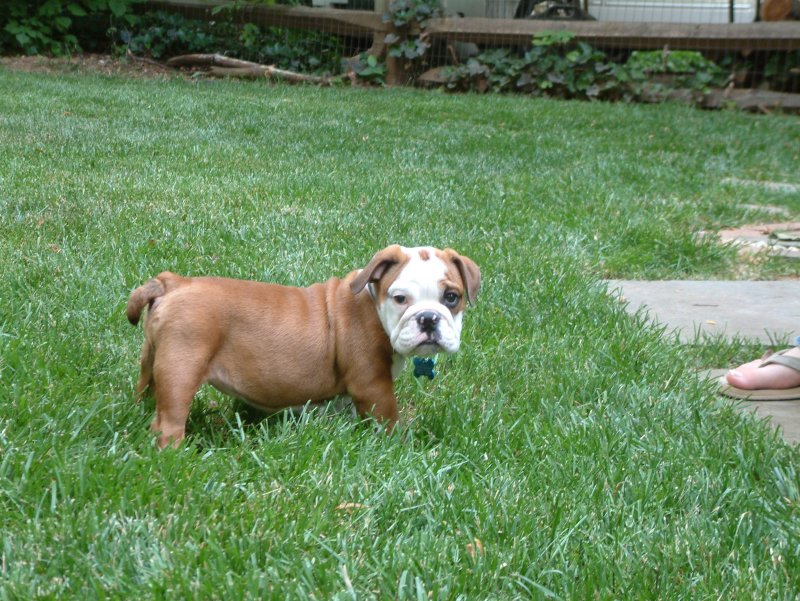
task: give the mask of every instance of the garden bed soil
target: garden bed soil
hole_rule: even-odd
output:
[[[0,67],[18,71],[35,72],[53,74],[92,74],[115,75],[142,78],[169,78],[180,74],[180,72],[160,66],[154,63],[138,59],[122,58],[99,54],[77,54],[69,56],[53,58],[38,55],[34,56],[8,56],[0,57]]]

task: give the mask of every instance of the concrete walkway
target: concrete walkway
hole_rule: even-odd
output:
[[[784,401],[737,401],[730,398],[731,402],[736,404],[737,408],[743,411],[752,411],[758,418],[767,418],[772,426],[779,429],[785,440],[791,444],[800,444],[800,400]]]
[[[631,281],[607,280],[609,293],[620,297],[629,312],[633,313],[643,308],[654,321],[667,327],[667,331],[677,333],[680,340],[686,343],[701,341],[705,337],[736,337],[758,341],[769,347],[789,346],[800,331],[800,281]],[[753,411],[760,417],[768,418],[789,443],[800,443],[800,401],[732,401],[743,410]],[[713,367],[734,367],[730,366],[708,366]]]
[[[722,336],[752,339],[768,344],[785,344],[800,334],[800,281],[630,281],[608,280],[609,293],[616,293],[629,303],[628,308],[633,313],[644,306],[656,322],[666,325],[669,331],[677,331],[681,342],[693,343],[698,335]]]

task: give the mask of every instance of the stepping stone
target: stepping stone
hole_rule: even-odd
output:
[[[677,332],[681,342],[693,342],[704,336],[736,337],[756,340],[767,346],[781,347],[789,345],[800,332],[800,281],[635,281],[607,280],[608,291],[628,303],[625,309],[632,313],[644,308],[655,322],[666,325],[668,332]],[[745,401],[729,399],[739,410],[752,412],[759,418],[767,418],[772,426],[779,429],[784,439],[791,444],[800,443],[800,401]]]
[[[680,342],[690,343],[703,336],[723,336],[731,340],[734,336],[770,344],[785,345],[800,333],[800,281],[671,281],[607,280],[608,292],[628,302],[627,310],[633,313],[644,307],[655,322],[667,326],[667,332],[677,331]]]
[[[775,192],[780,192],[790,194],[795,194],[800,192],[800,185],[786,182],[779,182],[752,180],[748,180],[736,178],[723,178],[721,183],[735,186],[756,187]]]
[[[800,259],[800,222],[785,222],[781,223],[746,225],[732,229],[722,230],[716,233],[720,241],[736,245],[742,250],[748,252],[767,252],[771,254],[789,258]],[[702,232],[701,235],[709,235],[709,232]]]
[[[738,410],[752,412],[756,417],[761,419],[765,418],[769,420],[771,426],[779,430],[786,441],[791,444],[796,444],[800,442],[800,400],[784,401],[733,401]]]

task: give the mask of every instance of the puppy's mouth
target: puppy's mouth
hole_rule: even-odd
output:
[[[419,342],[414,348],[416,353],[428,355],[433,354],[442,349],[442,346],[438,338],[431,335],[427,338]]]

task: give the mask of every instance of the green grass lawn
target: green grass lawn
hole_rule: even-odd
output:
[[[696,237],[698,230],[776,219],[758,206],[778,206],[800,215],[800,195],[726,183],[726,178],[800,183],[800,120],[790,117],[700,111],[678,106],[630,106],[392,90],[323,89],[220,82],[150,81],[0,72],[0,558],[0,598],[231,599],[631,599],[793,599],[800,595],[800,454],[759,421],[741,416],[692,377],[694,367],[748,359],[757,349],[742,342],[680,347],[604,293],[601,278],[767,278],[797,275],[797,263],[776,259],[742,262],[733,250]],[[306,284],[364,266],[375,250],[393,242],[453,247],[477,261],[485,279],[477,304],[466,316],[461,353],[439,360],[437,379],[424,384],[403,373],[397,389],[408,428],[404,436],[377,436],[345,415],[255,420],[236,402],[207,388],[197,395],[183,448],[157,453],[147,428],[154,405],[132,401],[142,332],[128,325],[123,312],[130,290],[161,270]]]

